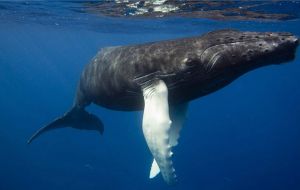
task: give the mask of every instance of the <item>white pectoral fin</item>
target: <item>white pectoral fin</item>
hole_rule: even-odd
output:
[[[170,110],[171,120],[172,118],[172,123],[171,128],[169,133],[170,139],[170,144],[173,148],[174,147],[178,144],[178,140],[180,135],[180,132],[183,126],[186,119],[186,115],[188,107],[188,103],[183,103],[185,104],[181,104],[174,106],[172,106]]]
[[[185,104],[181,104],[174,106],[170,107],[170,113],[172,121],[172,123],[169,132],[169,143],[171,147],[175,147],[178,143],[179,135],[180,137],[180,132],[183,126],[186,119],[186,114],[188,106],[188,103],[183,103]],[[149,178],[153,178],[157,176],[158,175],[160,171],[155,159],[153,159],[153,160],[150,172]]]
[[[157,176],[160,172],[159,166],[158,165],[155,159],[154,158],[151,166],[151,168],[149,178],[151,179]]]
[[[171,159],[171,147],[169,143],[169,133],[171,122],[169,115],[168,94],[168,90],[166,84],[161,80],[156,80],[149,85],[143,88],[143,92],[145,104],[144,110],[143,121],[143,132],[148,146],[158,166],[159,170],[156,167],[154,162],[153,170],[153,174],[158,173],[157,171],[161,171],[163,178],[169,185],[176,181],[176,177],[175,172]]]

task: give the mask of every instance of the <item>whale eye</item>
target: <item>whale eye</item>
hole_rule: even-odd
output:
[[[259,43],[259,46],[262,46],[262,43]]]
[[[267,49],[265,49],[264,52],[267,53],[270,51]]]
[[[281,38],[282,41],[285,41],[285,38]]]
[[[197,61],[193,59],[189,58],[185,58],[184,61],[185,61],[187,66],[195,66],[197,63]]]

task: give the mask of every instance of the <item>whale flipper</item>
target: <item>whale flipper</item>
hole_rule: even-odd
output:
[[[155,159],[154,158],[152,163],[150,172],[149,177],[151,179],[157,176],[160,172],[159,166],[158,165]]]
[[[62,117],[58,118],[49,124],[35,132],[27,142],[29,144],[35,139],[42,134],[50,130],[66,127],[70,127],[78,129],[93,130],[99,131],[102,134],[104,130],[103,124],[102,124],[101,120],[96,117],[96,116],[85,111],[83,108],[73,107],[70,111],[63,115]]]
[[[188,103],[183,103],[185,104],[181,104],[174,106],[170,106],[170,114],[172,122],[171,127],[169,133],[169,142],[171,147],[175,147],[178,143],[178,139],[179,137],[180,131],[182,128],[186,119],[186,114],[188,106]],[[158,175],[160,171],[155,159],[154,158],[151,167],[149,178],[153,178]]]
[[[173,148],[174,147],[178,144],[178,142],[180,131],[182,128],[186,119],[186,115],[188,107],[188,103],[183,103],[185,104],[181,104],[174,106],[172,106],[170,110],[170,114],[172,121],[172,123],[170,131],[170,144]]]
[[[169,116],[168,91],[166,84],[161,80],[155,80],[149,85],[143,88],[143,93],[145,104],[144,108],[143,121],[143,132],[148,146],[154,158],[155,159],[164,179],[168,184],[172,184],[176,181],[176,177],[175,172],[171,159],[171,147],[169,141],[169,132],[171,124],[172,123]]]

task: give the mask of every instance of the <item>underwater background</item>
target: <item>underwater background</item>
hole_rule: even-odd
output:
[[[298,49],[295,61],[279,65],[268,66],[247,73],[226,87],[214,93],[191,102],[189,106],[187,121],[181,133],[179,144],[174,150],[173,161],[179,181],[175,186],[168,186],[160,175],[152,180],[148,179],[152,158],[142,134],[142,112],[119,112],[92,105],[87,109],[101,118],[105,126],[104,135],[100,136],[97,132],[77,130],[69,128],[51,131],[28,146],[26,141],[35,131],[66,111],[71,107],[80,75],[83,68],[101,47],[133,44],[198,35],[217,29],[231,28],[246,31],[288,31],[300,37],[300,1],[155,1],[0,1],[0,190],[58,190],[62,189],[83,190],[143,189],[206,190],[283,190],[300,190],[300,53]]]

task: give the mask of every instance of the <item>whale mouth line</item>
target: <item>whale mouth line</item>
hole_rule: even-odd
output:
[[[208,50],[215,47],[225,45],[232,45],[238,43],[242,43],[255,42],[255,40],[251,39],[247,40],[243,40],[243,41],[241,40],[232,42],[228,42],[224,43],[216,44],[206,48],[207,49],[203,49],[205,50],[201,53],[200,58],[202,58],[203,54]]]
[[[219,46],[233,45],[239,43],[244,43],[242,44],[246,43],[245,44],[249,42],[256,42],[253,40],[249,40],[245,41],[239,41],[224,43],[213,45],[209,47],[208,47],[202,52],[200,56],[200,60],[204,60],[205,59],[204,57],[206,52],[211,49]],[[220,55],[221,53],[219,50],[218,52],[214,53],[212,57],[211,58],[212,58],[216,56],[214,55],[218,54],[218,56],[222,56]],[[210,60],[209,62],[211,62],[211,59]]]
[[[218,43],[220,44],[215,44],[209,47],[208,47],[202,51],[202,52],[199,57],[200,57],[201,60],[205,60],[205,53],[211,49],[220,46],[228,46],[238,44],[242,44],[247,45],[247,43],[255,43],[260,41],[264,41],[264,39],[260,38],[253,38],[253,36],[255,37],[256,35],[252,35],[250,39],[246,39],[233,41]],[[291,43],[298,44],[299,44],[299,39],[298,37],[293,35],[289,33],[283,34],[277,33],[279,38],[287,38],[291,37],[295,38],[293,42],[292,40]],[[220,54],[222,50],[217,50],[219,51],[215,52],[211,58],[217,54],[220,55]],[[271,44],[278,43],[279,47],[280,45],[280,43],[272,41],[273,42],[267,42],[267,44],[273,43]],[[272,35],[272,33],[266,35],[269,37],[273,36]],[[262,47],[260,48],[263,48],[262,42],[258,45]],[[211,62],[210,60],[209,62]]]

